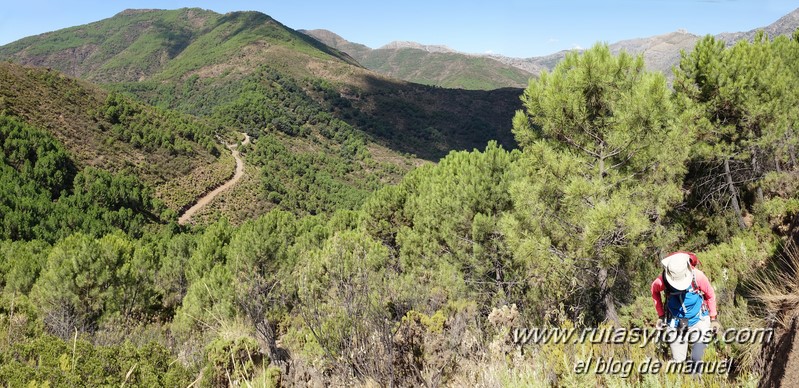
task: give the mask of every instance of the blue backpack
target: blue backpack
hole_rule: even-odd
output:
[[[697,287],[694,269],[691,269],[692,280],[690,286],[685,290],[677,290],[669,284],[664,272],[661,276],[665,286],[667,323],[669,327],[680,328],[686,328],[695,325],[703,317],[709,315],[709,311],[706,305],[703,292]],[[679,323],[684,321],[683,326]]]

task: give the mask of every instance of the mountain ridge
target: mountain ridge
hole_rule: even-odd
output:
[[[715,35],[717,39],[720,39],[730,44],[740,40],[751,40],[759,30],[763,30],[768,36],[773,37],[779,35],[792,35],[799,26],[799,7],[793,11],[781,17],[774,22],[764,27],[758,28],[743,32],[725,32]]]
[[[324,79],[336,92],[337,98],[350,107],[340,107],[341,118],[358,126],[390,148],[435,160],[453,149],[481,148],[492,138],[511,148],[514,143],[509,130],[513,111],[519,107],[520,89],[488,95],[454,90],[442,91],[390,78],[364,68],[350,56],[311,37],[286,27],[267,15],[254,11],[222,14],[196,8],[183,8],[178,10],[124,11],[108,19],[22,39],[0,47],[0,58],[29,65],[50,67],[93,82],[120,85],[157,106],[177,109],[186,113],[205,115],[213,113],[213,105],[232,100],[237,92],[222,86],[236,84],[263,64],[296,79]],[[194,89],[181,100],[174,98],[174,93]],[[354,111],[367,112],[377,120],[366,120]],[[153,91],[166,85],[176,85],[167,93]],[[400,117],[399,108],[419,113]],[[227,96],[208,101],[211,95],[223,93]],[[517,84],[526,83],[528,76],[522,76]],[[434,96],[447,95],[442,101]],[[431,143],[428,138],[439,139]]]
[[[192,56],[205,55],[204,60],[223,58],[233,54],[231,48],[250,47],[261,36],[271,36],[281,45],[338,59],[353,65],[359,66],[349,55],[318,43],[288,28],[270,16],[256,11],[240,11],[221,14],[198,8],[183,8],[176,10],[130,9],[122,11],[111,17],[94,22],[24,38],[0,47],[0,57],[11,57],[21,63],[36,66],[46,66],[56,63],[58,69],[69,75],[100,82],[116,82],[148,79],[155,73],[173,74],[185,68],[174,69],[175,61],[186,67],[192,67]]]
[[[394,41],[375,49],[362,44],[349,41],[332,31],[320,29],[313,30],[298,30],[327,45],[349,54],[363,66],[384,75],[406,81],[449,88],[457,88],[487,90],[505,87],[524,88],[532,74],[524,69],[512,66],[487,56],[462,53],[443,45],[429,45],[405,41]]]
[[[488,58],[516,68],[535,76],[545,70],[550,71],[568,53],[575,50],[563,50],[542,56],[528,57],[512,57],[499,54],[480,54],[461,52],[444,45],[428,45],[415,42],[392,42],[377,49],[372,49],[362,44],[351,42],[328,30],[301,30],[329,45],[350,53],[359,61],[369,56],[369,51],[414,49],[431,52],[444,52],[454,55],[473,57]],[[632,54],[642,54],[648,69],[663,72],[671,78],[671,67],[679,63],[681,50],[690,51],[701,36],[682,29],[678,29],[674,31],[652,36],[626,39],[608,44],[615,55],[624,50]],[[723,32],[715,35],[716,38],[725,41],[729,45],[742,39],[751,40],[757,31],[762,30],[769,36],[790,35],[799,27],[799,7],[767,26],[743,32]],[[369,63],[366,67],[394,76],[403,72],[378,63]]]
[[[415,49],[433,53],[433,52],[450,53],[459,53],[459,52],[445,45],[427,45],[411,41],[393,41],[378,48],[379,49]]]

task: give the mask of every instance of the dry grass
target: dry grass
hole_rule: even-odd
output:
[[[755,298],[764,304],[771,318],[777,320],[781,327],[788,327],[793,318],[799,316],[799,270],[799,248],[793,243],[789,243],[784,250],[783,254],[779,256],[777,263],[778,269],[774,271],[765,272],[754,278],[752,284]]]
[[[233,175],[235,168],[235,162],[229,151],[225,150],[219,158],[199,165],[185,175],[180,176],[175,179],[167,181],[156,187],[156,196],[163,201],[170,208],[176,211],[190,205],[200,196],[218,186]]]
[[[221,193],[207,206],[198,212],[193,218],[193,223],[197,225],[203,225],[215,222],[221,217],[226,217],[234,225],[239,225],[249,219],[255,218],[271,210],[275,205],[261,197],[262,190],[260,180],[260,169],[251,165],[247,165],[243,177],[233,188]]]

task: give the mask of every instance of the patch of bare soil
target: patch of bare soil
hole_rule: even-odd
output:
[[[788,327],[782,330],[779,330],[777,335],[772,342],[764,346],[762,353],[763,367],[763,374],[760,382],[758,386],[762,388],[771,387],[795,387],[799,386],[799,340],[797,337],[797,329],[799,329],[799,320],[795,316]]]

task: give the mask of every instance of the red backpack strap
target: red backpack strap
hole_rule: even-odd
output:
[[[705,294],[702,290],[700,290],[696,281],[695,269],[692,269],[692,284],[693,292],[697,293],[698,294],[702,297],[702,311],[708,311],[709,313],[709,308]]]
[[[691,270],[692,276],[692,281],[691,285],[693,289],[693,292],[700,294],[700,295],[704,296],[704,292],[700,290],[696,281],[696,279],[695,270],[693,269]]]

